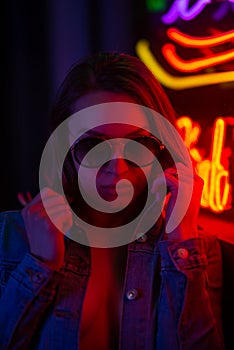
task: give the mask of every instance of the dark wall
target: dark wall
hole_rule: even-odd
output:
[[[16,209],[21,207],[17,199],[17,193],[30,191],[34,196],[38,190],[38,171],[41,154],[48,136],[48,122],[49,114],[54,98],[57,89],[71,65],[85,55],[102,50],[116,50],[134,54],[134,49],[139,30],[140,23],[144,23],[145,7],[144,1],[122,0],[42,0],[38,1],[20,0],[4,0],[3,4],[4,12],[4,49],[2,70],[4,86],[1,137],[1,183],[0,210]]]

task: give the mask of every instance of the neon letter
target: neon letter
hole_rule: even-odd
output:
[[[197,148],[192,147],[192,145],[197,143],[200,132],[200,127],[194,124],[189,117],[182,117],[177,120],[177,125],[180,130],[184,129],[184,137],[185,143],[189,150],[192,158],[195,162],[198,173],[204,181],[204,184],[201,201],[201,206],[208,208],[215,212],[221,212],[230,207],[231,199],[231,186],[229,182],[229,165],[228,156],[223,157],[223,148],[226,128],[225,119],[219,118],[215,121],[212,145],[211,146],[211,159],[202,159],[201,154]],[[232,126],[234,123],[234,118],[229,118]],[[221,163],[221,159],[223,159],[224,164]]]
[[[166,24],[171,24],[179,18],[177,17],[179,17],[187,21],[192,19],[200,13],[204,8],[207,4],[211,2],[211,0],[198,0],[189,10],[189,0],[175,0],[175,1],[169,11],[169,12],[162,16],[162,21]]]

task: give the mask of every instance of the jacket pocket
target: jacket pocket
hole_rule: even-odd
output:
[[[7,261],[6,260],[0,262],[0,299],[3,294],[5,288],[11,275],[11,274],[16,268],[18,264],[17,262]]]

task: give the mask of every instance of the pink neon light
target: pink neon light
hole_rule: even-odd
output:
[[[179,17],[183,19],[188,21],[192,19],[198,15],[204,8],[207,4],[211,3],[211,0],[198,0],[192,7],[188,8],[189,6],[189,0],[175,0],[175,1],[168,12],[164,15],[162,17],[162,21],[166,24],[171,24],[176,21]]]

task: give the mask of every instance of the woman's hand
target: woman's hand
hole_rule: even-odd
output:
[[[72,214],[70,208],[61,195],[48,188],[44,188],[30,203],[26,205],[22,211],[22,215],[24,220],[29,242],[31,253],[40,259],[49,266],[57,271],[63,264],[65,251],[64,240],[64,234],[57,228],[60,228],[64,232],[72,226]],[[44,203],[47,209],[48,214],[45,209],[43,203]]]
[[[186,201],[190,192],[191,185],[191,181],[193,181],[193,188],[191,198],[188,203],[188,207],[186,212],[176,228],[172,232],[168,233],[168,238],[172,240],[183,240],[198,236],[197,235],[197,228],[198,216],[200,205],[201,196],[203,187],[203,181],[194,171],[192,175],[188,170],[186,166],[181,163],[177,163],[175,167],[167,168],[164,172],[168,194],[165,200],[164,208],[165,212],[166,227],[175,205],[179,185],[182,192],[182,198]],[[164,180],[163,176],[159,176],[154,182],[151,191],[157,195],[160,186]],[[180,170],[179,173],[180,173],[179,178],[176,168]]]

